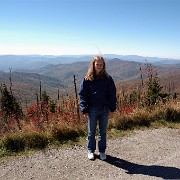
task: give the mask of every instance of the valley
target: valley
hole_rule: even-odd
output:
[[[12,68],[12,72],[0,72],[0,84],[6,84],[9,88],[10,82],[9,78],[11,77],[12,85],[12,89],[14,94],[18,101],[24,104],[29,104],[35,102],[39,93],[40,89],[40,83],[42,91],[46,91],[48,95],[51,99],[56,101],[58,98],[58,90],[60,95],[60,96],[69,97],[75,97],[74,86],[74,81],[73,77],[75,74],[76,80],[77,89],[79,89],[80,84],[90,66],[90,60],[86,60],[91,57],[87,57],[76,59],[81,61],[71,62],[76,60],[72,59],[69,63],[59,64],[49,64],[43,67],[38,68],[34,69],[30,68],[28,70],[24,69],[14,71]],[[138,86],[140,86],[142,78],[140,80],[141,74],[140,67],[142,67],[144,63],[132,61],[122,60],[118,58],[111,59],[106,59],[106,67],[107,71],[113,78],[116,84],[118,92],[124,88],[128,94],[128,91],[136,90]],[[163,64],[156,66],[153,64],[154,68],[156,68],[160,82],[164,88],[163,90],[167,92],[180,94],[180,63],[175,62],[178,64]]]

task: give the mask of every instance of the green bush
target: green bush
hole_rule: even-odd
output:
[[[152,119],[150,115],[145,111],[139,111],[134,113],[133,113],[129,115],[120,115],[116,117],[111,121],[110,126],[110,127],[115,128],[119,130],[128,130],[133,129],[137,127],[146,126],[144,127],[149,127],[151,123],[151,119]]]
[[[65,128],[55,127],[57,128],[53,129],[52,133],[52,137],[60,142],[69,141],[69,140],[73,141],[77,141],[77,140],[80,135],[78,131],[75,129],[65,127],[67,128]]]
[[[49,140],[46,134],[41,133],[41,134],[33,132],[31,133],[25,133],[13,134],[7,135],[7,136],[3,138],[1,147],[7,151],[12,152],[19,152],[25,150],[25,148],[32,149],[42,149],[46,147],[49,143]]]
[[[113,127],[114,127],[119,130],[124,130],[131,129],[133,125],[133,121],[127,116],[121,115],[123,116],[120,116],[114,119],[113,123]]]
[[[180,111],[177,110],[171,107],[168,107],[164,113],[165,113],[166,122],[167,121],[168,121],[180,123]]]
[[[47,135],[43,133],[40,134],[35,132],[31,132],[33,133],[28,133],[24,135],[26,147],[30,149],[42,149],[46,147],[47,147],[47,146],[49,143],[49,139]]]
[[[21,134],[10,134],[12,135],[8,135],[2,140],[3,144],[2,146],[8,151],[11,152],[16,152],[23,151],[25,148],[25,141],[23,137],[22,138]]]

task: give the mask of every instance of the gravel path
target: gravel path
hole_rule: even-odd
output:
[[[0,160],[0,180],[43,180],[47,179],[54,180],[74,180],[99,179],[103,180],[130,179],[136,180],[147,179],[180,179],[180,129],[168,129],[164,128],[162,129],[158,129],[141,131],[137,131],[136,134],[128,137],[119,138],[114,140],[108,140],[107,157],[107,161],[100,161],[98,155],[94,161],[87,160],[87,156],[86,147],[82,146],[73,147],[73,148],[48,149],[44,151],[40,151],[32,155],[17,157],[11,157],[4,160]]]

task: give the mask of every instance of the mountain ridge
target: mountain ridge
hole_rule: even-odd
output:
[[[17,72],[13,71],[11,72],[12,86],[13,91],[21,102],[27,102],[29,103],[36,100],[36,94],[39,93],[39,86],[41,80],[42,87],[42,91],[45,90],[52,99],[57,99],[57,94],[59,89],[61,94],[67,95],[74,95],[74,89],[73,76],[75,75],[77,87],[79,89],[80,84],[86,74],[87,71],[90,66],[91,61],[82,61],[78,62],[75,62],[67,64],[50,65],[34,70],[28,70],[30,71],[25,70],[21,72]],[[116,58],[106,60],[106,67],[107,71],[113,78],[115,82],[118,86],[118,90],[123,86],[128,83],[132,85],[136,82],[136,85],[140,83],[140,78],[141,74],[140,70],[140,66],[143,66],[143,63],[136,62],[132,61],[126,61]],[[179,83],[180,75],[180,67],[170,65],[165,67],[161,66],[157,66],[158,76],[163,84],[162,85],[168,87],[171,82],[175,84],[174,92],[180,93],[180,81]],[[0,83],[9,85],[9,79],[10,73],[6,72],[0,72]]]
[[[58,56],[50,55],[0,55],[0,71],[8,71],[10,67],[11,68],[15,71],[20,71],[21,69],[28,70],[32,70],[47,66],[51,64],[53,65],[62,64],[69,64],[74,62],[85,61],[89,61],[92,59],[93,55],[62,55]],[[103,54],[106,60],[107,59],[112,59],[116,58],[127,61],[133,61],[143,63],[145,63],[145,61],[149,61],[151,63],[156,63],[157,65],[170,64],[180,64],[180,59],[165,58],[151,57],[147,57],[135,55],[127,55],[107,54]]]

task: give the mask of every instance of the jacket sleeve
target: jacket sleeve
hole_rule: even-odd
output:
[[[86,79],[85,81],[85,77],[80,86],[80,93],[79,91],[80,99],[80,108],[81,112],[86,113],[90,112],[89,111],[89,106],[88,108],[89,100],[89,92],[88,83]]]
[[[114,112],[116,109],[116,101],[117,103],[116,94],[116,89],[115,84],[111,76],[110,75],[108,86],[108,94],[109,108],[111,112]]]

